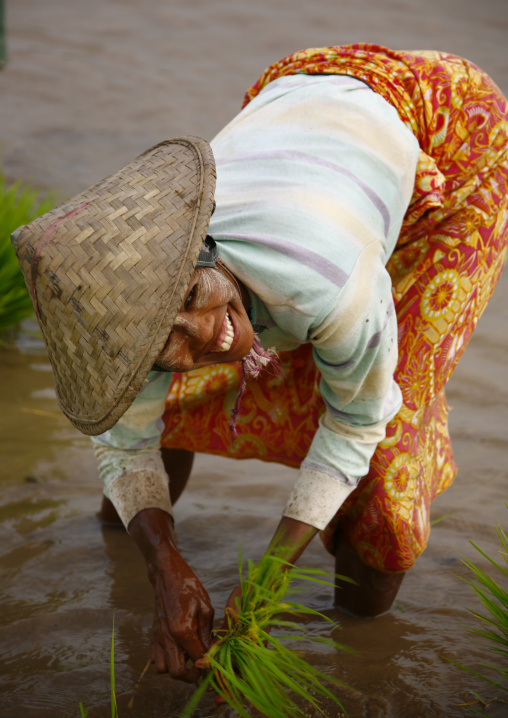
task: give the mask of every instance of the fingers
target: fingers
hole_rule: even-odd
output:
[[[188,627],[171,631],[167,621],[161,617],[154,617],[153,643],[151,649],[151,658],[158,673],[168,672],[173,678],[187,682],[195,682],[200,676],[205,666],[195,665],[189,668],[187,662],[189,658],[195,662],[203,658],[211,643],[211,631],[213,623],[213,608],[205,606],[198,615],[193,630],[189,631]]]
[[[176,642],[193,661],[201,659],[211,645],[214,610],[208,602],[195,607],[194,618],[191,626],[185,625],[172,631],[172,636]]]
[[[224,612],[225,614],[224,622],[227,623],[227,618],[228,614],[233,615],[231,616],[237,615],[240,611],[240,606],[242,597],[242,593],[241,586],[237,586],[231,593],[227,601]]]
[[[158,672],[169,672],[172,677],[183,681],[194,682],[200,677],[203,669],[197,666],[189,666],[189,658],[194,662],[202,658],[211,645],[214,612],[207,593],[192,572],[190,576],[186,576],[184,571],[184,575],[169,576],[173,579],[168,583],[165,574],[159,574],[155,586],[156,595],[152,654],[152,660]],[[191,570],[187,566],[187,574]]]
[[[197,634],[193,635],[186,634],[182,635],[174,634],[175,639],[179,645],[192,661],[196,661],[197,659],[202,658],[206,650]]]
[[[224,618],[221,627],[221,633],[226,633],[230,630],[232,625],[234,625],[235,621],[235,617],[238,615],[238,611],[226,605],[224,612]]]
[[[157,672],[160,673],[164,673],[168,672],[168,666],[167,666],[165,653],[162,648],[160,644],[154,640],[151,647],[150,654],[151,660],[154,665]]]
[[[213,627],[214,611],[211,605],[209,609],[202,609],[198,617],[198,636],[205,653],[209,650],[213,639],[212,632]]]
[[[158,673],[169,673],[172,678],[190,683],[195,683],[201,674],[201,670],[197,666],[187,667],[185,654],[171,639],[164,642],[164,647],[154,636],[154,641],[151,648],[151,659]]]
[[[211,664],[209,657],[206,655],[202,656],[204,657],[198,659],[194,662],[194,666],[199,669],[202,670],[210,670]]]

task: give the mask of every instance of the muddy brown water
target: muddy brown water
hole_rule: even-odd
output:
[[[81,4],[60,0],[18,0],[8,5],[7,21],[10,62],[0,75],[2,164],[9,179],[28,179],[66,195],[79,191],[165,137],[194,133],[210,139],[237,111],[243,91],[269,62],[302,47],[367,40],[399,48],[445,49],[467,57],[486,69],[508,93],[507,12],[506,0],[427,0],[347,1],[318,0],[307,4],[282,0],[235,1],[91,0]],[[117,697],[121,716],[177,716],[191,689],[149,669],[138,685],[138,679],[147,661],[153,601],[142,560],[130,538],[122,531],[100,527],[96,517],[101,491],[88,439],[73,429],[58,411],[45,352],[37,341],[24,337],[8,350],[0,350],[0,717],[55,718],[79,715],[78,701],[90,708],[90,718],[109,715],[109,647],[114,614]],[[508,283],[504,276],[448,389],[453,442],[460,471],[454,486],[434,503],[432,518],[447,517],[433,528],[429,545],[403,583],[396,605],[388,614],[373,620],[358,620],[334,610],[329,589],[315,589],[305,600],[341,623],[333,637],[358,651],[354,656],[302,645],[308,659],[349,684],[340,695],[351,718],[456,718],[470,714],[463,704],[474,702],[473,689],[488,699],[497,693],[447,662],[447,658],[473,665],[493,658],[467,634],[462,624],[472,622],[467,610],[480,604],[460,577],[466,575],[460,556],[478,559],[468,540],[472,539],[493,556],[498,550],[493,524],[501,521],[507,527],[508,391],[506,314]],[[235,581],[238,544],[243,543],[245,555],[259,558],[275,526],[296,472],[272,465],[198,457],[190,485],[175,510],[181,549],[209,591],[218,616]],[[301,563],[332,570],[332,561],[316,539]],[[327,635],[327,625],[313,619],[306,624],[311,635]],[[508,716],[508,704],[491,703],[489,716]],[[216,715],[209,699],[197,715]],[[337,716],[337,708],[326,705],[327,716]]]

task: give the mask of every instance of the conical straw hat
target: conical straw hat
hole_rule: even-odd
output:
[[[198,137],[183,137],[159,143],[121,170],[15,232],[12,239],[36,312],[52,365],[60,407],[73,424],[85,434],[97,435],[111,428],[130,406],[166,342],[190,281],[212,214],[215,183],[215,164],[210,145]]]

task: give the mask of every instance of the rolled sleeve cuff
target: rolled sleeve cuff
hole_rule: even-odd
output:
[[[324,529],[350,494],[356,488],[355,484],[350,484],[326,473],[302,466],[283,512],[283,516],[304,522],[320,530]]]
[[[121,475],[110,484],[108,494],[127,530],[130,522],[140,511],[149,508],[158,508],[173,516],[169,493],[168,480],[166,475],[148,471],[138,471],[138,472]]]

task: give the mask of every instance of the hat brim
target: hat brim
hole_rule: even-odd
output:
[[[54,374],[58,400],[63,411],[73,424],[85,434],[98,435],[113,427],[134,400],[167,340],[189,284],[212,214],[215,185],[215,163],[210,145],[200,138],[184,137],[163,142],[150,149],[124,168],[16,232],[13,241],[46,343]]]

